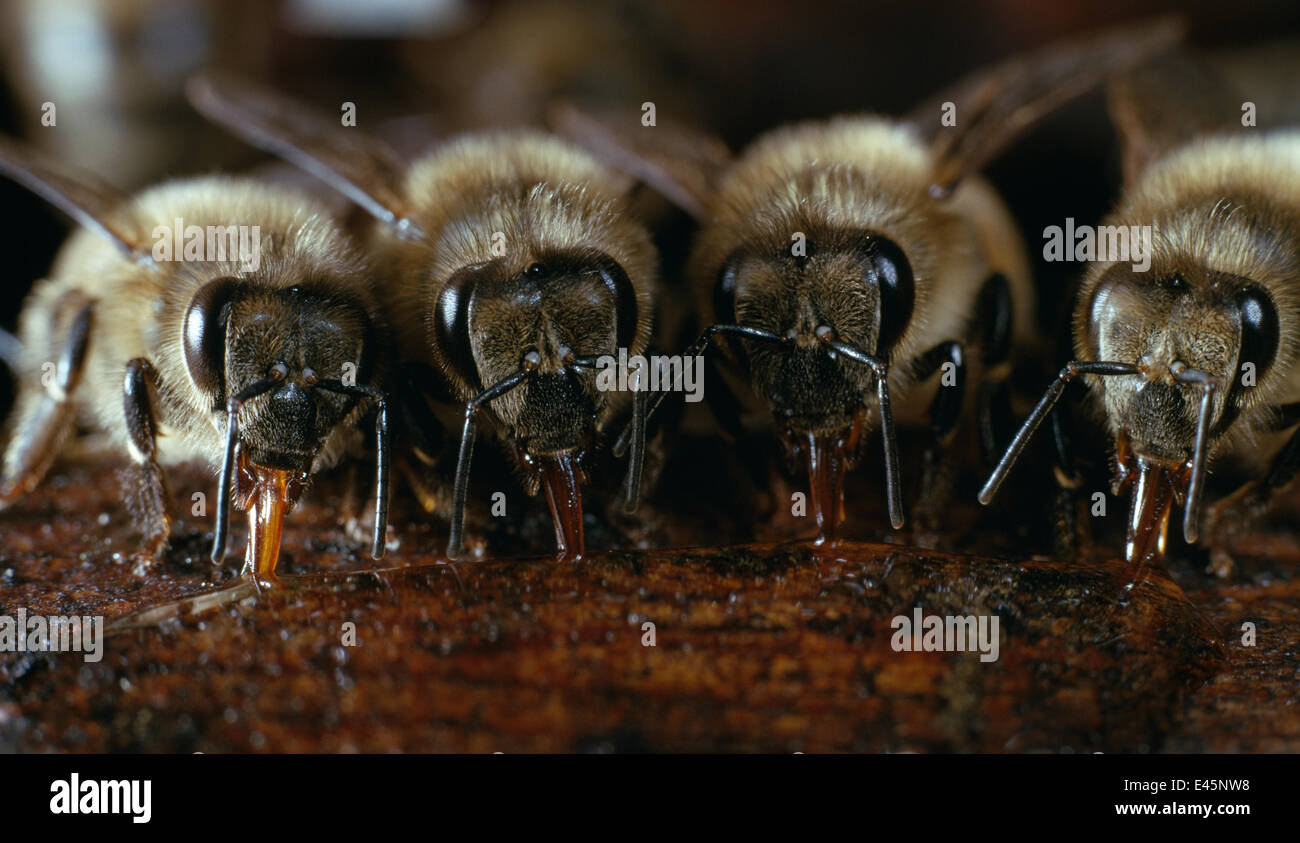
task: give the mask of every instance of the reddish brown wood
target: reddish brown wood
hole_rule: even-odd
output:
[[[1292,706],[1296,669],[1297,584],[1290,579],[1239,585],[1209,583],[1184,591],[1161,572],[1129,593],[1122,564],[1000,560],[854,541],[832,551],[794,542],[704,550],[603,553],[581,563],[517,560],[438,564],[443,531],[406,512],[397,516],[405,545],[394,557],[410,566],[367,575],[363,543],[349,540],[329,515],[339,502],[326,482],[286,526],[288,589],[193,615],[185,602],[154,613],[180,616],[109,637],[103,662],[84,665],[79,655],[0,655],[0,748],[28,751],[564,751],[590,749],[693,751],[1227,751],[1300,749],[1300,724]],[[113,618],[236,583],[233,557],[225,570],[209,566],[199,520],[161,568],[142,581],[130,574],[130,527],[111,468],[68,469],[34,497],[0,516],[2,612],[103,613]],[[1001,658],[987,665],[974,654],[893,652],[890,619],[918,605],[928,614],[996,613],[1001,618]],[[1261,644],[1250,651],[1239,645],[1241,620],[1257,621]],[[357,647],[341,646],[343,623],[356,623]],[[642,622],[656,624],[656,647],[642,647]],[[1297,555],[1281,537],[1271,556]]]

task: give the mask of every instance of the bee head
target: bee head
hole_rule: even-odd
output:
[[[1133,363],[1140,373],[1129,377],[1097,379],[1104,405],[1114,431],[1129,436],[1135,453],[1160,462],[1180,464],[1190,459],[1199,420],[1202,375],[1218,385],[1208,409],[1209,450],[1250,400],[1252,385],[1268,375],[1280,345],[1277,312],[1269,294],[1246,278],[1192,269],[1174,273],[1137,272],[1122,265],[1111,268],[1096,286],[1086,312],[1088,339],[1095,359]]]
[[[580,447],[608,405],[609,395],[598,390],[593,372],[576,364],[630,348],[635,341],[639,306],[629,278],[621,266],[607,254],[591,250],[541,251],[516,270],[503,258],[463,268],[442,287],[434,311],[434,340],[443,367],[468,395],[475,395],[521,370],[529,372],[520,387],[492,401],[490,407],[518,447],[538,457]]]
[[[897,244],[886,238],[862,231],[827,230],[820,236],[810,237],[772,254],[742,246],[723,263],[715,286],[714,307],[716,321],[753,327],[787,340],[784,345],[738,342],[758,394],[765,398],[781,426],[798,433],[839,431],[848,426],[871,388],[872,370],[840,357],[827,343],[834,339],[886,361],[911,319],[915,293],[910,263]]]
[[[518,456],[530,493],[544,487],[556,527],[557,548],[562,556],[579,557],[583,551],[580,463],[609,404],[609,396],[596,388],[595,359],[634,344],[640,319],[635,291],[624,269],[610,255],[594,250],[542,251],[518,268],[501,258],[457,270],[440,290],[432,315],[434,347],[443,367],[469,401],[456,482],[449,555],[460,553],[460,532],[474,431],[473,416],[480,407],[489,407]]]
[[[223,410],[231,397],[253,392],[240,412],[240,448],[244,457],[255,465],[306,471],[327,437],[355,406],[356,398],[317,388],[322,381],[365,383],[369,377],[371,321],[362,306],[322,284],[305,283],[289,287],[262,287],[241,279],[225,278],[206,283],[192,299],[184,319],[183,336],[186,363],[193,384],[210,403],[210,410]],[[219,413],[214,414],[214,424],[223,424]]]

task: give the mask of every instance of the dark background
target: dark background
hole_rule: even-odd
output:
[[[547,102],[560,95],[623,102],[655,101],[661,113],[717,130],[737,149],[761,131],[790,120],[858,111],[898,114],[973,68],[1072,33],[1174,10],[1188,18],[1193,44],[1211,48],[1242,46],[1292,35],[1300,26],[1300,5],[1284,0],[1251,3],[1071,2],[834,3],[823,0],[665,0],[661,2],[453,2],[449,0],[388,0],[371,4],[336,0],[13,0],[0,11],[4,63],[0,64],[0,127],[130,191],[164,178],[253,165],[260,155],[198,118],[183,100],[182,84],[188,73],[210,64],[233,68],[329,108],[355,101],[361,128],[405,126],[407,148],[423,146],[428,122],[392,123],[393,118],[431,114],[440,131],[541,122]],[[989,171],[1024,226],[1032,255],[1038,254],[1036,233],[1070,215],[1083,222],[1102,215],[1115,193],[1119,169],[1102,96],[1096,93],[1045,122]],[[46,271],[68,224],[40,200],[7,180],[0,183],[0,252],[4,257],[0,327],[11,328],[30,282]],[[1044,334],[1052,331],[1076,267],[1037,261]],[[50,101],[59,109],[57,127],[41,127],[41,104]],[[665,243],[668,272],[687,242]],[[1,408],[11,384],[0,386]]]

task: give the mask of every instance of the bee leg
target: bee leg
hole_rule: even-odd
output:
[[[15,413],[17,421],[4,455],[3,470],[0,474],[0,509],[33,489],[45,475],[64,441],[72,429],[76,414],[70,399],[81,379],[94,311],[94,303],[75,291],[63,294],[54,306],[50,327],[54,336],[66,336],[57,362],[43,363],[39,390],[32,384],[21,390]],[[46,371],[51,364],[53,372]]]
[[[1297,428],[1270,465],[1263,477],[1246,483],[1210,508],[1207,520],[1207,541],[1211,555],[1210,571],[1221,577],[1228,577],[1236,566],[1228,548],[1264,514],[1279,492],[1290,485],[1300,471],[1300,428]],[[1278,408],[1273,430],[1283,430],[1300,422],[1300,404],[1291,404]]]
[[[1091,533],[1087,519],[1080,516],[1087,500],[1079,493],[1084,481],[1073,459],[1073,431],[1071,418],[1066,411],[1053,412],[1050,419],[1055,460],[1053,472],[1057,490],[1054,502],[1053,554],[1058,558],[1070,558],[1089,553],[1091,546]]]
[[[939,530],[948,523],[945,514],[954,492],[955,473],[945,463],[944,457],[954,435],[964,401],[966,374],[965,356],[962,343],[947,341],[937,345],[922,355],[917,361],[914,368],[918,382],[926,380],[936,372],[940,372],[940,382],[930,408],[932,441],[924,453],[921,485],[914,513],[918,545],[927,546],[937,541]]]
[[[374,538],[371,516],[374,510],[374,499],[373,476],[361,460],[351,460],[345,470],[345,485],[340,510],[344,533],[349,540],[368,547],[372,545]],[[394,537],[394,531],[390,523],[385,532],[385,550],[397,550],[400,546],[400,539]]]
[[[438,463],[425,458],[423,454],[409,455],[397,461],[396,466],[404,479],[409,490],[418,504],[427,514],[450,518],[454,494],[451,487],[442,477],[443,473],[435,469]],[[463,543],[471,556],[480,556],[487,545],[485,534],[475,529],[465,533]],[[364,538],[364,532],[358,527],[357,540]]]
[[[980,333],[982,374],[978,402],[978,413],[981,448],[986,468],[990,471],[1009,443],[1016,426],[1011,412],[1009,382],[1012,368],[1011,351],[1013,307],[1009,283],[1001,273],[995,273],[985,283],[980,292],[977,305],[980,316]]]
[[[157,428],[150,389],[157,389],[157,374],[152,364],[145,358],[135,358],[126,364],[124,407],[129,447],[137,475],[132,504],[144,535],[144,540],[136,555],[136,573],[142,573],[156,562],[167,546],[173,521],[170,511],[170,495],[165,476],[157,460]]]
[[[606,498],[603,510],[605,520],[620,536],[621,540],[633,546],[644,546],[645,542],[655,540],[654,535],[659,523],[653,508],[642,504],[636,512],[626,512],[622,496]],[[661,428],[646,439],[644,447],[645,458],[640,482],[642,502],[651,496],[648,491],[656,488],[670,450],[668,446],[669,433]]]

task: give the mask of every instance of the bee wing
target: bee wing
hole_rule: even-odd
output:
[[[1115,75],[1126,71],[1177,43],[1185,29],[1179,19],[1166,18],[1151,22],[1125,26],[1053,44],[1027,54],[1013,58],[964,79],[915,110],[909,119],[924,139],[931,140],[933,192],[940,196],[949,194],[963,177],[982,168],[1040,119]],[[955,106],[955,125],[945,126],[941,122],[949,102]]]
[[[0,171],[65,213],[78,223],[108,239],[131,261],[143,260],[148,254],[145,239],[139,225],[133,222],[125,211],[129,206],[129,197],[98,177],[68,166],[33,148],[0,135]]]
[[[1177,50],[1161,56],[1111,81],[1108,92],[1108,106],[1121,142],[1124,183],[1130,186],[1148,166],[1168,152],[1196,137],[1229,129],[1237,123],[1243,98],[1226,78],[1186,50]]]
[[[205,116],[255,146],[303,168],[355,202],[373,216],[409,236],[417,233],[403,194],[404,163],[394,151],[379,139],[370,137],[290,97],[229,74],[207,71],[189,78],[185,89],[192,105]]]
[[[697,219],[704,219],[719,177],[731,162],[731,153],[723,142],[715,136],[678,125],[657,122],[652,126],[643,125],[641,112],[587,109],[568,102],[555,104],[550,111],[550,123],[556,132],[586,149],[609,166],[653,188]]]

